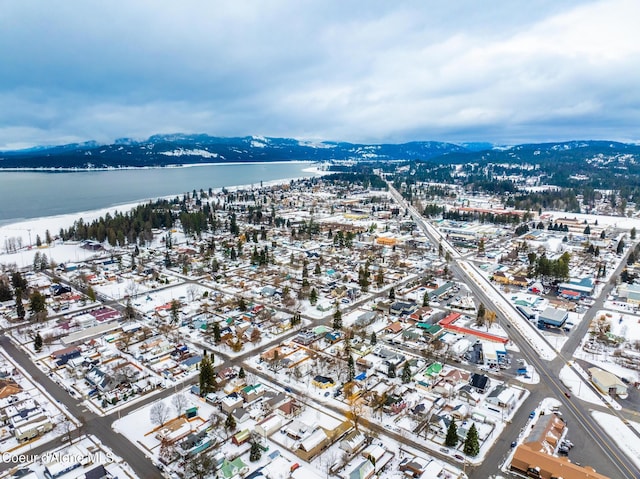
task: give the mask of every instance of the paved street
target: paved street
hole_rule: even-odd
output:
[[[592,466],[598,471],[613,478],[637,479],[640,475],[640,470],[620,450],[606,434],[590,414],[591,410],[602,409],[586,403],[576,398],[567,399],[564,395],[566,389],[558,379],[561,368],[565,366],[588,328],[590,319],[601,306],[614,285],[607,284],[580,326],[574,331],[557,358],[552,361],[543,362],[537,353],[515,327],[509,329],[510,338],[520,349],[522,357],[537,370],[541,378],[540,384],[529,387],[531,394],[521,409],[522,413],[507,428],[502,438],[487,456],[483,464],[474,469],[470,477],[485,478],[500,472],[496,466],[502,463],[508,451],[504,446],[509,445],[527,423],[529,410],[534,409],[544,397],[562,398],[563,405],[563,417],[567,422],[571,438],[576,445],[572,451],[571,456],[584,458],[581,463]],[[493,301],[487,292],[496,287],[486,280],[479,284],[474,276],[468,274],[465,269],[460,267],[456,259],[461,257],[441,236],[436,237],[433,230],[389,183],[391,194],[397,202],[407,208],[420,228],[434,244],[443,244],[446,250],[451,252],[452,260],[449,267],[454,276],[464,281],[478,300],[486,305],[492,305]],[[512,321],[497,308],[497,320],[502,324],[509,325]],[[624,258],[614,275],[619,274],[626,263]],[[618,412],[611,409],[605,409],[607,413],[621,416]],[[589,382],[585,382],[582,387],[592,387]]]
[[[484,478],[499,473],[499,468],[510,451],[510,444],[528,424],[528,412],[536,407],[546,397],[558,397],[563,401],[562,413],[569,426],[569,436],[575,446],[571,453],[571,460],[595,467],[598,471],[615,478],[635,479],[640,476],[640,471],[621,453],[591,416],[590,410],[601,410],[623,417],[631,417],[634,411],[615,412],[606,408],[588,405],[576,398],[568,399],[564,397],[565,388],[558,379],[560,369],[565,366],[589,327],[589,323],[613,287],[611,283],[605,286],[601,294],[585,315],[584,319],[570,335],[558,357],[552,361],[541,361],[537,353],[514,326],[508,330],[510,337],[520,348],[520,355],[537,370],[541,377],[541,382],[527,387],[531,392],[518,414],[506,428],[482,464],[474,468],[466,468],[470,478]],[[42,385],[53,398],[64,405],[71,414],[84,422],[80,432],[94,435],[106,446],[128,463],[140,478],[158,477],[159,471],[141,449],[131,446],[125,438],[111,429],[114,420],[153,401],[170,396],[179,387],[197,383],[198,378],[192,378],[171,388],[154,393],[137,403],[104,417],[96,415],[72,397],[38,368],[28,356],[3,335],[0,339],[0,344],[10,356],[28,372],[36,382]],[[247,371],[264,380],[271,381],[271,377],[245,363],[246,360],[275,345],[291,339],[298,333],[296,329],[235,356],[213,351],[218,360],[224,361],[221,367],[232,366],[243,366]],[[496,287],[489,282],[480,281],[459,265],[458,260],[465,261],[454,248],[445,242],[445,249],[451,253],[452,259],[449,266],[453,275],[466,283],[477,300],[487,305],[493,304],[490,291]],[[361,424],[379,434],[388,436],[402,444],[408,444],[431,455],[453,462],[450,457],[427,449],[420,442],[391,431],[387,425],[382,426],[362,418]],[[399,203],[407,207],[419,226],[436,245],[444,240],[440,237],[434,237],[434,230],[392,189],[392,193]],[[377,291],[373,289],[374,298],[361,299],[344,306],[341,311],[345,314],[378,297],[387,297],[388,289]],[[306,318],[308,327],[331,323],[332,313],[321,319]],[[511,319],[497,308],[497,320],[504,325],[509,326]],[[52,448],[50,443],[32,449],[30,453],[41,453]],[[330,402],[322,405],[336,414],[342,414],[341,409]],[[308,401],[301,392],[293,388],[293,392],[304,401]],[[409,276],[400,282],[400,286],[413,280],[414,276]],[[10,464],[0,464],[0,470],[6,470]],[[123,308],[114,301],[109,301],[113,307]],[[589,382],[584,382],[581,387],[592,387]],[[623,260],[617,273],[625,265]]]

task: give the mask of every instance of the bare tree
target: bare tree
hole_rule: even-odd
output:
[[[176,410],[176,416],[180,416],[185,409],[188,403],[188,401],[186,397],[183,393],[178,393],[172,397],[172,404]]]
[[[71,432],[74,428],[74,425],[66,415],[63,420],[59,424],[62,431],[63,432],[62,439],[68,441],[71,446],[73,439]]]
[[[159,456],[160,461],[165,464],[171,463],[177,454],[175,445],[172,442],[165,438],[162,438],[160,445]]]
[[[187,288],[187,295],[189,299],[190,302],[194,302],[196,298],[200,298],[201,296],[201,291],[200,287],[195,284],[190,284]]]
[[[161,401],[156,403],[151,407],[150,412],[150,418],[153,423],[158,425],[163,426],[169,416],[169,410],[164,402]]]
[[[130,297],[132,298],[136,297],[137,294],[139,289],[139,285],[133,280],[130,280],[125,289],[126,294]]]
[[[214,466],[214,462],[210,455],[203,453],[189,460],[187,467],[188,471],[197,479],[204,479],[212,471]]]

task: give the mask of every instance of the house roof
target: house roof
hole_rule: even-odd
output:
[[[489,381],[489,377],[483,374],[480,374],[474,373],[471,378],[471,386],[476,387],[474,388],[482,389],[486,388],[487,385]]]
[[[327,435],[322,428],[317,428],[314,432],[305,438],[300,442],[300,449],[301,449],[307,452],[310,452],[316,447],[322,443],[327,439]]]
[[[364,479],[370,477],[373,473],[376,467],[368,460],[364,460],[353,469],[349,474],[349,479]]]
[[[439,375],[443,368],[442,364],[438,362],[434,362],[428,366],[424,374],[430,376],[434,376]]]
[[[593,367],[588,369],[593,381],[603,388],[608,389],[613,387],[622,389],[627,390],[627,386],[616,376],[609,372],[596,367]]]
[[[403,324],[398,321],[394,321],[396,322],[392,323],[385,328],[388,331],[392,333],[397,333],[403,330]]]
[[[593,469],[589,467],[583,467],[571,462],[566,457],[558,457],[533,449],[528,444],[524,444],[517,447],[511,462],[511,467],[521,471],[525,471],[530,468],[540,467],[540,477],[544,478],[557,477],[561,477],[564,479],[609,479],[608,477],[598,473]]]

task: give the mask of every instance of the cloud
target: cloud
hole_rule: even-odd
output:
[[[401,141],[419,139],[510,142],[581,138],[639,139],[640,36],[633,20],[640,18],[640,4],[632,0],[499,2],[490,10],[471,0],[446,5],[441,2],[368,2],[365,10],[359,2],[330,1],[240,0],[232,2],[185,1],[179,2],[142,0],[136,2],[44,1],[4,2],[0,25],[0,65],[0,148],[93,139],[107,141],[126,136],[141,138],[160,132],[203,132],[215,135],[259,135],[355,141]]]

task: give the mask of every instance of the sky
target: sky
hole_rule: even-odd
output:
[[[353,0],[184,0],[178,1],[150,0],[0,0],[0,150],[87,141],[110,142],[118,138],[143,139],[157,133],[205,133],[216,136],[263,136],[374,143],[431,140],[455,142],[489,141],[498,144],[585,139],[640,141],[640,2],[636,0],[566,1],[561,0],[421,1]]]

